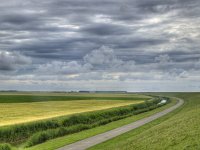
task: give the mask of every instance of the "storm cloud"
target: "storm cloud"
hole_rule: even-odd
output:
[[[16,52],[0,51],[0,70],[9,71],[11,71],[17,69],[17,67],[19,67],[25,65],[32,63],[31,62],[30,58],[27,57],[20,54],[21,53]]]
[[[197,92],[200,88],[199,79],[200,81],[200,26],[200,1],[196,0],[167,0],[163,1],[157,0],[126,0],[122,1],[116,0],[56,0],[41,1],[37,0],[2,0],[0,6],[0,83],[1,81],[0,89],[41,90],[77,90],[84,89],[93,90],[97,89],[102,90],[155,91],[167,91],[175,89],[179,91],[189,90]],[[176,84],[176,88],[172,87]]]

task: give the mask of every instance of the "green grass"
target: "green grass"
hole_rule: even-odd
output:
[[[113,139],[100,144],[89,149],[91,150],[98,150],[102,149],[107,150],[147,150],[151,149],[156,150],[164,149],[168,150],[195,150],[200,149],[200,109],[200,93],[159,93],[178,97],[183,98],[185,102],[184,106],[173,112],[163,117],[145,125],[139,128],[124,134]]]
[[[8,144],[0,144],[0,150],[11,150],[13,148]]]
[[[130,123],[151,115],[170,107],[176,103],[176,100],[173,100],[172,102],[164,106],[151,111],[136,115],[137,116],[132,116],[124,119],[112,122],[103,126],[98,127],[91,129],[83,131],[70,135],[65,136],[52,140],[46,142],[42,144],[37,145],[30,148],[27,148],[27,150],[53,150],[55,149],[66,145],[83,139],[99,134],[116,128]]]
[[[18,103],[33,102],[58,101],[62,101],[81,100],[146,100],[150,98],[149,96],[137,94],[106,94],[86,93],[53,93],[39,92],[41,93],[17,92],[10,93],[4,92],[0,92],[0,103]]]

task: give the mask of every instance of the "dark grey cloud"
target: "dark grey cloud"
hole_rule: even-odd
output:
[[[0,21],[4,23],[5,24],[9,24],[20,25],[32,22],[34,19],[33,15],[30,19],[28,15],[24,14],[15,14],[9,15],[11,14],[5,14],[7,15],[2,16],[4,15],[1,16],[2,19]]]
[[[81,29],[81,31],[89,34],[93,34],[99,36],[110,36],[108,35],[115,36],[113,35],[118,36],[116,35],[120,36],[118,35],[130,34],[130,29],[125,26],[117,25],[113,24],[109,24],[103,23],[105,24],[94,24],[86,26]]]
[[[18,67],[29,64],[31,63],[31,59],[25,56],[24,56],[17,52],[16,52],[0,51],[0,71],[2,70],[6,71],[18,69],[16,68]]]

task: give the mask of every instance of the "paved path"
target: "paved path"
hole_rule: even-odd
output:
[[[182,105],[185,102],[181,99],[176,98],[178,99],[178,103],[175,105],[165,110],[155,114],[151,116],[134,122],[130,124],[126,125],[123,126],[106,132],[80,141],[73,143],[64,147],[57,149],[60,150],[84,150],[95,145],[103,142],[113,138],[117,136],[132,130],[137,128],[152,121],[161,117],[176,109]]]

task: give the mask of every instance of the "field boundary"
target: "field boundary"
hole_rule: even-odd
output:
[[[99,144],[115,137],[122,134],[137,128],[141,126],[159,118],[171,112],[184,104],[184,100],[179,98],[175,98],[178,100],[178,103],[171,107],[155,114],[151,116],[145,118],[134,122],[130,124],[126,125],[123,126],[109,131],[92,137],[86,139],[70,144],[56,150],[84,150],[93,146]]]

